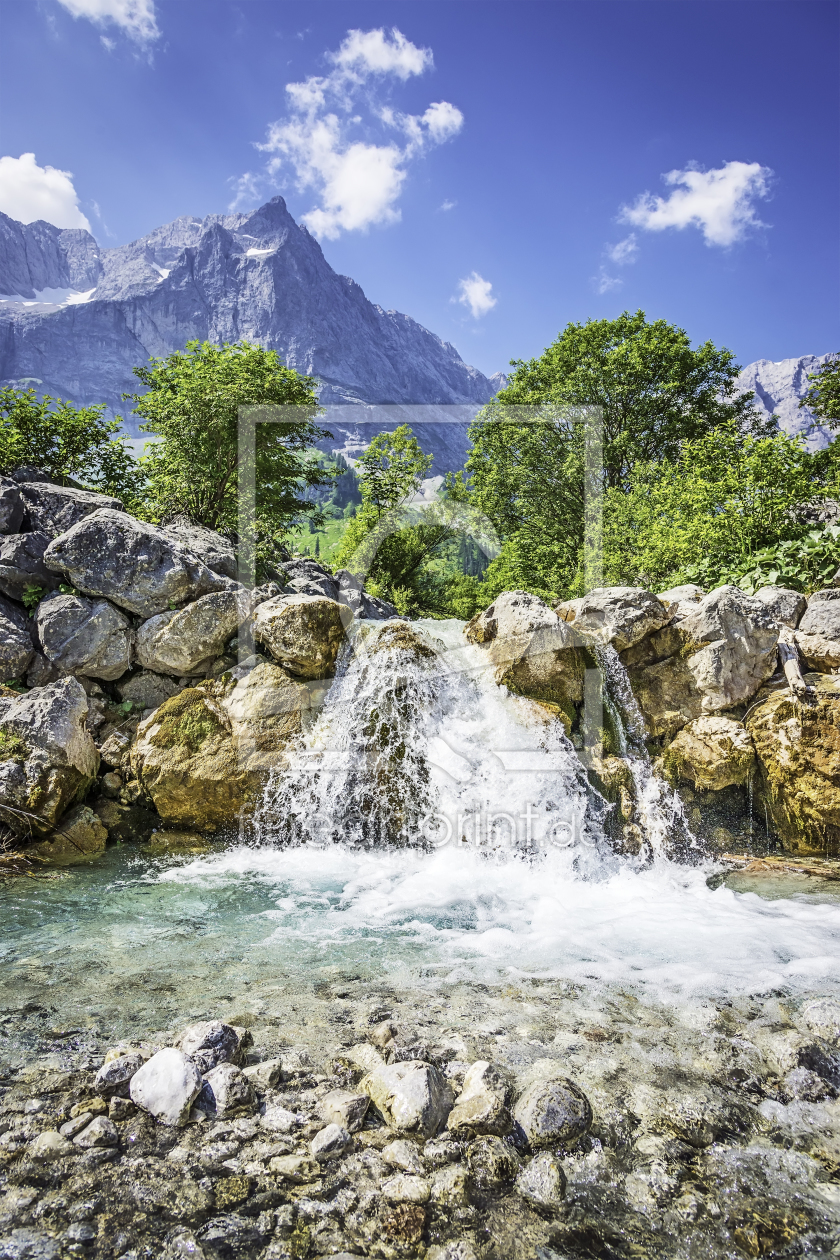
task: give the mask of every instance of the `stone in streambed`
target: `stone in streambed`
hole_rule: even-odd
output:
[[[41,1132],[29,1145],[28,1150],[30,1157],[34,1160],[40,1162],[51,1162],[78,1153],[68,1138],[55,1130],[47,1130]]]
[[[118,1096],[128,1098],[130,1081],[146,1060],[141,1053],[129,1053],[109,1060],[99,1069],[94,1082],[94,1088],[101,1097],[109,1099]]]
[[[339,1124],[331,1123],[326,1126],[315,1135],[310,1143],[310,1151],[313,1158],[321,1162],[343,1155],[352,1144],[352,1138],[348,1131]]]
[[[229,1062],[224,1062],[205,1073],[203,1087],[196,1104],[201,1110],[220,1119],[242,1115],[254,1109],[254,1093],[250,1082],[239,1067]]]
[[[175,1042],[175,1047],[191,1058],[202,1073],[206,1073],[223,1063],[239,1062],[241,1053],[239,1036],[233,1027],[218,1020],[198,1022],[189,1026],[181,1032]]]
[[[430,1138],[440,1131],[452,1107],[452,1097],[449,1085],[434,1066],[415,1060],[383,1066],[367,1076],[360,1083],[360,1090],[367,1093],[389,1127],[399,1131],[416,1133]]]
[[[283,1080],[283,1062],[281,1058],[269,1059],[243,1068],[243,1072],[255,1088],[262,1091],[272,1089]]]
[[[514,1109],[514,1118],[524,1132],[531,1147],[536,1150],[554,1146],[571,1146],[587,1133],[592,1123],[592,1109],[584,1093],[571,1081],[563,1076],[548,1080],[538,1080],[529,1086],[518,1100]]]
[[[339,1124],[351,1133],[361,1130],[370,1102],[370,1097],[365,1093],[356,1093],[344,1090],[333,1090],[318,1102],[318,1114],[327,1123]]]
[[[756,763],[755,752],[751,737],[741,721],[717,715],[698,717],[677,734],[662,756],[662,761],[666,770],[677,778],[688,782],[698,789],[717,790],[748,782]]]
[[[412,1174],[421,1175],[424,1171],[424,1165],[417,1146],[412,1142],[401,1138],[391,1142],[382,1149],[382,1157],[386,1163],[398,1167],[403,1171]]]
[[[487,1136],[476,1141],[468,1148],[467,1161],[471,1180],[476,1187],[483,1190],[494,1190],[512,1182],[520,1171],[521,1162],[515,1150],[507,1143],[495,1136]]]
[[[179,1049],[167,1048],[153,1055],[131,1079],[129,1094],[133,1102],[166,1125],[179,1127],[186,1123],[191,1108],[203,1085],[202,1077],[196,1065]]]
[[[519,1195],[539,1208],[555,1209],[561,1205],[566,1191],[566,1178],[561,1165],[555,1157],[547,1151],[532,1158],[516,1179],[515,1188]]]
[[[106,1116],[101,1115],[95,1117],[90,1124],[73,1138],[73,1144],[82,1149],[90,1149],[116,1147],[119,1143],[119,1134],[113,1122]]]
[[[58,828],[51,836],[26,850],[27,856],[36,861],[56,866],[67,866],[88,861],[104,853],[109,834],[99,817],[91,808],[85,805],[76,805],[62,819]]]
[[[74,674],[111,681],[119,678],[130,668],[134,634],[129,619],[108,601],[66,594],[52,594],[41,600],[35,613],[34,624],[39,644],[47,660],[62,673]]]

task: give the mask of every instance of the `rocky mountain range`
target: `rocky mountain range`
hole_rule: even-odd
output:
[[[435,457],[434,474],[461,467],[467,451],[466,427],[476,410],[506,383],[502,373],[489,378],[463,362],[455,348],[404,314],[372,304],[355,281],[332,270],[316,240],[291,217],[281,196],[250,213],[180,218],[127,245],[105,250],[84,229],[61,230],[41,220],[24,225],[0,213],[0,383],[34,384],[39,392],[70,398],[78,404],[105,402],[110,412],[124,415],[127,430],[137,433],[136,424],[121,396],[138,386],[131,369],[154,355],[167,355],[193,338],[232,342],[244,338],[276,350],[285,364],[319,380],[321,401],[331,406],[332,447],[352,458],[378,430],[408,421]],[[815,417],[798,406],[811,374],[827,356],[808,355],[779,362],[761,360],[742,369],[738,384],[755,392],[757,404],[789,433],[809,431]],[[829,434],[819,427],[806,433],[810,447],[825,445]],[[369,406],[387,407],[372,415]]]
[[[276,350],[287,365],[319,379],[321,402],[353,406],[336,440],[342,449],[364,442],[367,430],[386,427],[380,412],[374,425],[359,425],[361,404],[389,405],[388,427],[410,417],[401,410],[406,405],[426,404],[426,443],[436,453],[435,473],[462,466],[466,447],[465,422],[500,388],[504,378],[490,379],[463,362],[455,348],[403,314],[371,303],[355,280],[337,274],[327,262],[317,241],[292,218],[279,195],[253,213],[180,218],[125,246],[105,250],[84,230],[60,230],[43,221],[25,224],[0,215],[0,381],[36,385],[39,391],[70,398],[81,405],[104,401],[111,412],[124,414],[128,430],[137,431],[121,395],[138,387],[131,368],[154,355],[166,355],[194,338],[233,342],[245,338]]]

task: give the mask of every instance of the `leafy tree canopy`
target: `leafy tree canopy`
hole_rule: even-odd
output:
[[[185,349],[133,370],[148,392],[129,396],[135,404],[134,412],[144,420],[141,429],[163,440],[148,444],[142,462],[148,477],[149,512],[157,519],[183,512],[196,522],[215,529],[230,530],[237,527],[239,478],[254,471],[256,483],[256,531],[259,536],[277,536],[305,515],[317,512],[317,505],[303,497],[307,486],[323,484],[329,478],[310,450],[315,442],[330,435],[314,422],[319,412],[314,381],[284,366],[275,352],[244,341],[220,346],[192,340]],[[289,407],[288,418],[279,423],[272,410],[256,414],[254,467],[240,467],[239,430],[240,408],[270,408],[272,404]]]
[[[8,385],[0,390],[0,472],[6,474],[20,466],[33,466],[43,470],[56,484],[64,484],[71,480],[84,487],[117,496],[129,507],[133,505],[143,477],[123,436],[119,436],[121,428],[121,419],[108,420],[104,418],[105,405],[77,407],[70,402],[46,395],[38,399],[34,389],[18,389]]]

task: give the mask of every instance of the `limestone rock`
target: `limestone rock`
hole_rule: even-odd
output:
[[[571,1081],[561,1076],[553,1079],[534,1081],[525,1091],[517,1102],[514,1111],[514,1117],[525,1133],[531,1147],[535,1150],[551,1147],[572,1145],[588,1132],[592,1122],[592,1110],[586,1095]]]
[[[840,1047],[840,999],[827,997],[817,999],[809,1002],[802,1008],[801,1015],[810,1031],[830,1045]]]
[[[521,1161],[513,1148],[498,1137],[490,1136],[479,1139],[468,1148],[467,1160],[471,1181],[479,1190],[496,1190],[514,1181],[521,1168]]]
[[[16,698],[0,700],[0,732],[4,737],[5,757],[0,759],[0,814],[16,830],[44,835],[53,830],[77,793],[87,787],[97,775],[99,759],[96,748],[85,724],[89,702],[80,683],[71,677]]]
[[[694,584],[683,584],[683,585],[657,593],[657,597],[670,612],[681,606],[697,605],[706,593],[703,588]]]
[[[519,1195],[540,1208],[556,1209],[561,1204],[566,1192],[566,1178],[561,1165],[554,1155],[548,1152],[544,1152],[532,1158],[516,1179],[515,1188]]]
[[[94,811],[106,828],[112,842],[119,844],[147,842],[160,823],[160,817],[150,809],[138,804],[127,805],[119,801],[100,797],[93,806]]]
[[[799,702],[787,689],[772,692],[748,713],[745,724],[752,738],[760,762],[765,796],[773,823],[786,849],[795,853],[835,853],[840,845],[840,678],[812,672],[805,679],[815,690],[810,703]]]
[[[567,623],[573,623],[576,619],[578,613],[584,601],[583,597],[560,602],[554,606],[553,610],[560,619]]]
[[[619,655],[626,668],[633,693],[644,716],[648,731],[653,736],[672,736],[689,722],[701,715],[702,697],[682,653],[686,642],[678,626],[668,625],[648,636],[632,648]]]
[[[78,1153],[76,1149],[66,1137],[54,1130],[44,1130],[29,1144],[28,1150],[30,1157],[37,1162],[50,1162],[70,1156]]]
[[[722,586],[704,597],[697,610],[679,622],[679,629],[685,640],[684,652],[687,667],[702,698],[703,713],[715,712],[748,702],[776,669],[779,629],[767,606],[732,586]]]
[[[199,1022],[189,1026],[181,1032],[175,1042],[175,1047],[191,1058],[204,1075],[222,1063],[238,1062],[241,1056],[239,1036],[233,1027],[217,1020]]]
[[[17,483],[13,480],[4,476],[0,476],[0,534],[13,534],[18,531],[23,520],[24,508]]]
[[[203,596],[179,610],[163,612],[145,621],[138,631],[136,648],[138,661],[145,670],[179,677],[205,673],[210,660],[222,653],[226,643],[250,614],[250,602],[244,590],[216,592]]]
[[[384,1147],[381,1152],[383,1160],[387,1163],[411,1174],[422,1175],[424,1171],[424,1165],[417,1147],[414,1143],[403,1139],[397,1139]]]
[[[484,646],[497,683],[516,693],[557,706],[568,730],[575,718],[575,706],[583,701],[583,686],[587,657],[573,631],[537,597],[522,591],[503,592],[486,610],[474,617],[465,629],[467,641]]]
[[[360,1089],[368,1094],[388,1126],[401,1132],[411,1132],[431,1138],[441,1129],[452,1106],[452,1096],[448,1084],[433,1066],[418,1060],[411,1060],[381,1067],[364,1078],[360,1084]]]
[[[211,572],[201,561],[162,530],[116,510],[107,509],[94,512],[54,540],[45,553],[45,564],[50,570],[67,573],[72,584],[83,593],[105,597],[126,610],[146,618],[215,590],[225,589],[226,580]]]
[[[130,1081],[146,1060],[140,1052],[131,1052],[106,1061],[97,1073],[94,1083],[95,1091],[103,1098],[128,1097]]]
[[[238,1066],[226,1061],[206,1072],[204,1076],[204,1083],[198,1104],[201,1108],[220,1119],[243,1114],[253,1109],[254,1103],[254,1095],[251,1083]]]
[[[135,1104],[152,1115],[166,1125],[179,1127],[186,1123],[193,1102],[202,1089],[203,1081],[198,1069],[181,1051],[173,1048],[166,1048],[154,1054],[132,1078],[130,1084],[130,1097]]]
[[[370,1097],[365,1093],[357,1093],[341,1089],[331,1091],[318,1103],[318,1114],[328,1124],[337,1124],[351,1133],[361,1130],[370,1102]]]
[[[169,698],[180,693],[185,688],[171,677],[146,670],[140,670],[129,677],[122,679],[116,689],[123,701],[129,701],[138,709],[156,709]],[[103,750],[103,760],[105,755]]]
[[[809,668],[825,674],[840,667],[840,589],[831,588],[815,592],[809,597],[807,609],[800,620],[795,638],[797,645]]]
[[[212,529],[183,520],[171,522],[161,528],[168,535],[202,561],[208,569],[222,576],[233,580],[237,580],[237,558],[232,542]]]
[[[73,1144],[82,1149],[92,1149],[116,1147],[119,1143],[119,1134],[113,1122],[106,1116],[100,1115],[93,1118],[92,1122],[73,1138]]]
[[[104,853],[109,833],[99,816],[87,805],[79,804],[71,809],[62,819],[58,829],[48,838],[27,849],[27,856],[37,861],[56,866],[66,866],[86,862]]]
[[[331,1123],[317,1133],[310,1143],[310,1151],[314,1159],[320,1163],[343,1155],[352,1144],[352,1139],[348,1131],[336,1123]]]
[[[20,483],[18,488],[25,511],[26,523],[29,530],[42,532],[54,539],[88,516],[102,509],[108,509],[119,512],[123,511],[123,503],[114,497],[86,490],[39,481]]]
[[[431,1194],[431,1188],[429,1182],[423,1177],[402,1173],[388,1179],[381,1186],[382,1196],[387,1200],[398,1203],[407,1203],[424,1204],[429,1201]]]
[[[334,578],[338,593],[333,597],[346,609],[347,613],[358,619],[385,620],[398,617],[397,609],[387,601],[364,592],[362,580],[345,568],[336,571]]]
[[[574,624],[576,629],[590,635],[599,642],[612,645],[620,652],[632,647],[648,635],[661,628],[669,621],[670,615],[662,602],[654,595],[643,588],[629,587],[595,588],[583,598],[577,611]]]
[[[754,593],[754,597],[764,603],[778,623],[796,629],[802,616],[806,610],[808,603],[804,595],[797,591],[787,588],[771,585],[760,589]]]
[[[121,677],[130,666],[134,634],[129,619],[105,599],[96,600],[76,595],[54,594],[41,600],[37,607],[34,622],[39,643],[46,658],[62,673],[77,674],[112,681]]]
[[[44,561],[44,554],[51,541],[49,534],[37,532],[16,534],[5,537],[0,545],[0,591],[10,598],[21,601],[27,591],[34,587],[47,591],[57,588],[60,578],[47,568]]]
[[[32,659],[26,671],[25,679],[27,687],[31,689],[47,685],[58,680],[63,674],[40,652],[36,650]]]
[[[275,1088],[283,1079],[283,1066],[282,1059],[274,1058],[244,1067],[242,1071],[256,1089],[263,1091]]]
[[[456,1134],[504,1136],[512,1131],[513,1122],[506,1103],[511,1091],[511,1083],[507,1075],[487,1061],[478,1061],[470,1066],[465,1074],[461,1092],[447,1119],[447,1129]]]
[[[318,679],[330,677],[334,674],[337,655],[345,637],[340,607],[336,601],[322,596],[297,594],[278,596],[258,606],[254,615],[254,637],[268,647],[276,659],[293,674],[306,678]]]
[[[35,653],[30,631],[30,624],[22,609],[0,596],[0,682],[22,678],[33,660]]]
[[[286,576],[286,590],[292,592],[320,596],[337,601],[340,588],[335,578],[330,574],[315,560],[308,557],[295,557],[282,563],[282,569]]]
[[[205,830],[239,823],[243,810],[247,813],[261,797],[262,788],[271,769],[282,764],[288,744],[300,731],[312,698],[308,689],[293,680],[279,667],[263,663],[233,684],[214,683],[187,689],[168,700],[140,724],[131,753],[131,767],[166,825],[176,829]]]
[[[755,765],[755,753],[749,733],[741,722],[723,716],[709,715],[697,718],[678,733],[663,755],[663,761],[671,773],[699,789],[718,790],[747,782]]]

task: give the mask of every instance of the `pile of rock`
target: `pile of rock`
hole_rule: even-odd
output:
[[[288,559],[287,582],[249,589],[237,581],[233,544],[213,531],[185,523],[159,528],[130,516],[113,497],[48,482],[36,469],[20,469],[0,484],[0,670],[0,821],[17,837],[40,839],[28,856],[57,861],[86,860],[102,850],[109,832],[115,841],[145,836],[162,823],[206,830],[234,823],[259,791],[269,765],[320,702],[353,617],[388,619],[397,610],[363,592],[360,582],[344,570],[334,576],[311,559]],[[67,808],[90,792],[104,766],[94,814],[86,807]]]
[[[835,672],[840,662],[840,588],[825,589],[808,597],[781,587],[767,587],[750,596],[730,585],[705,594],[698,586],[685,586],[656,595],[641,588],[603,588],[552,609],[536,597],[522,592],[505,592],[467,625],[467,640],[482,645],[501,685],[555,709],[579,746],[586,669],[610,670],[600,651],[614,650],[645,721],[648,746],[662,772],[702,792],[717,792],[748,783],[755,772],[774,825],[785,846],[796,852],[834,853],[840,844],[840,684]],[[617,767],[603,767],[597,779],[602,789],[629,790]]]
[[[115,1044],[97,1062],[29,1063],[5,1078],[0,1111],[0,1249],[9,1259],[50,1260],[82,1254],[105,1260],[155,1254],[166,1260],[292,1260],[368,1256],[386,1260],[525,1260],[558,1254],[583,1259],[628,1236],[650,1256],[763,1254],[756,1242],[777,1237],[798,1253],[830,1254],[840,1223],[836,1186],[840,1003],[828,997],[805,1001],[796,1012],[776,999],[705,1005],[699,1029],[698,1010],[657,1012],[624,993],[601,1005],[567,994],[572,1027],[556,1017],[564,1002],[545,1002],[544,1041],[496,1042],[497,1056],[478,1059],[457,1033],[424,1024],[440,1042],[426,1045],[411,1029],[376,1008],[357,1029],[358,1042],[331,1051],[284,1048],[274,1058],[261,1058],[245,1029],[208,1019],[160,1040]],[[519,993],[519,1020],[536,995]]]

